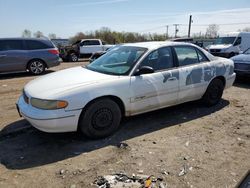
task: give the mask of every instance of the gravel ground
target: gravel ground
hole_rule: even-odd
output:
[[[192,102],[125,119],[117,133],[110,137],[100,140],[89,140],[78,133],[54,134],[43,133],[30,126],[28,122],[19,117],[15,108],[15,104],[25,84],[36,77],[25,73],[0,75],[0,182],[0,187],[96,187],[90,184],[96,180],[97,176],[104,176],[122,172],[130,176],[134,174],[152,175],[159,178],[169,187],[223,187],[227,188],[237,186],[250,168],[250,83],[248,78],[237,80],[233,87],[225,91],[221,102],[215,107],[207,108],[198,102]],[[88,62],[80,62],[78,63],[64,63],[48,71],[48,73],[69,67],[82,65]]]

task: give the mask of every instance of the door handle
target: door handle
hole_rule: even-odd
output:
[[[176,77],[172,77],[167,80],[169,81],[174,81],[178,79]]]

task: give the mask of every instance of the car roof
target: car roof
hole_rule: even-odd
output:
[[[14,38],[0,38],[0,40],[35,40],[42,41],[40,40],[44,41],[48,41],[50,39],[42,38],[27,38],[21,37],[18,37]]]
[[[184,42],[180,42],[166,41],[154,41],[150,42],[146,42],[132,43],[125,44],[122,46],[130,46],[139,47],[146,48],[150,50],[156,49],[160,47],[168,46],[179,45],[184,45],[195,46],[195,45],[188,43]]]

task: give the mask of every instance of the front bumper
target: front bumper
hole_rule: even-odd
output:
[[[232,86],[233,85],[236,78],[236,73],[232,73],[234,74],[230,75],[227,77],[225,89],[226,89]]]
[[[43,110],[35,108],[29,104],[28,104],[24,101],[23,94],[19,99],[17,103],[17,109],[19,110],[19,114],[25,119],[33,126],[38,129],[45,132],[72,132],[77,131],[78,123],[79,118],[81,113],[81,108],[80,110],[68,111],[63,110],[65,109],[55,110]]]
[[[62,59],[58,57],[58,58],[52,60],[48,60],[47,64],[48,68],[54,67],[60,65],[62,61]]]

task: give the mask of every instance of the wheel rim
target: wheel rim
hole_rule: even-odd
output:
[[[76,55],[72,55],[72,57],[71,57],[73,62],[77,61],[77,56]]]
[[[42,62],[38,61],[33,61],[30,65],[30,69],[32,73],[37,74],[39,74],[43,72],[44,68],[44,66]]]
[[[112,126],[113,120],[113,114],[111,110],[107,108],[102,108],[95,112],[93,116],[92,117],[92,124],[95,129],[100,130],[106,129]]]

